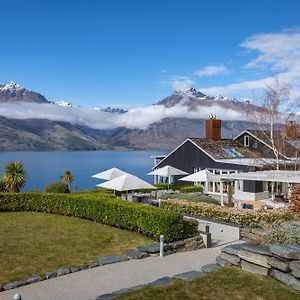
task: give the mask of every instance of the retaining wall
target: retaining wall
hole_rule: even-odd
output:
[[[235,244],[227,246],[221,250],[221,255],[216,258],[216,263],[221,266],[239,266],[245,271],[264,276],[270,276],[290,287],[300,292],[300,245],[276,244],[269,246],[260,246],[246,243],[244,244]]]

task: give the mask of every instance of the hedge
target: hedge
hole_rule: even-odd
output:
[[[174,184],[170,184],[169,188],[174,191],[177,190],[181,192],[182,193],[188,193],[199,192],[203,192],[203,187],[199,185],[186,185]],[[160,189],[164,190],[168,189],[168,184],[163,183],[159,183],[154,185],[154,186],[158,188],[156,189]]]
[[[113,195],[105,194],[74,194],[34,193],[0,193],[0,212],[4,212],[25,211],[51,213],[82,218],[98,222],[112,226],[141,233],[158,240],[160,235],[164,235],[166,242],[179,240],[197,235],[197,224],[184,220],[181,213],[169,211],[146,205],[136,204],[116,199]]]
[[[185,200],[168,200],[166,201],[162,201],[161,206],[162,207],[171,211],[178,212],[188,215],[208,218],[214,220],[232,223],[244,226],[257,227],[263,227],[269,224],[279,224],[286,221],[293,220],[294,218],[292,211],[289,208],[277,209],[270,211],[261,211],[245,210],[234,208],[223,207],[207,203],[193,202]]]
[[[160,199],[167,200],[171,199],[184,200],[199,202],[210,203],[210,204],[219,205],[220,207],[220,202],[210,196],[205,195],[201,195],[197,196],[198,195],[185,194],[179,193],[181,194],[162,194],[160,197]]]

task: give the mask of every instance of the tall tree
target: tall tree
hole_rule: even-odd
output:
[[[266,83],[265,94],[262,100],[259,104],[261,108],[259,109],[251,109],[247,112],[249,117],[252,121],[256,122],[259,128],[272,150],[276,159],[276,166],[279,170],[279,160],[286,141],[286,135],[282,133],[282,128],[284,128],[288,120],[292,115],[287,107],[288,107],[288,101],[291,89],[291,87],[288,83],[282,82],[276,77],[269,83],[267,85]]]
[[[72,184],[74,180],[74,176],[72,175],[71,170],[67,169],[64,171],[64,175],[61,176],[61,180],[62,182],[67,184],[70,190],[71,190],[71,184]]]
[[[4,169],[3,181],[5,185],[7,190],[10,192],[20,192],[20,189],[25,185],[26,179],[26,173],[23,165],[22,162],[16,161],[11,162],[7,163]]]

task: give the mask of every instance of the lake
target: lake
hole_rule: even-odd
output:
[[[60,181],[60,176],[63,175],[65,169],[70,169],[74,177],[73,189],[76,186],[78,190],[95,188],[95,185],[103,181],[90,177],[93,175],[112,167],[116,167],[141,178],[151,183],[153,182],[153,176],[147,176],[153,166],[153,160],[149,156],[156,155],[166,154],[166,152],[158,151],[83,151],[81,152],[0,152],[0,166],[1,174],[6,163],[10,161],[21,161],[24,165],[27,175],[27,180],[23,191],[37,190],[42,191],[48,183]]]

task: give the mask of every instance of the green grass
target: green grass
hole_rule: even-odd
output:
[[[152,240],[132,232],[77,218],[61,216],[52,214],[36,213],[27,213],[0,213],[0,251],[1,255],[0,266],[0,283],[20,279],[24,279],[33,274],[38,274],[42,275],[45,271],[54,271],[61,267],[69,267],[73,265],[83,264],[96,259],[97,256],[102,256],[116,254],[121,254],[124,250],[133,248],[138,245],[154,242]]]
[[[202,278],[187,282],[180,280],[175,280],[173,284],[165,287],[148,287],[136,292],[132,292],[124,295],[113,297],[117,300],[146,300],[150,299],[183,300],[187,299],[192,300],[277,300],[295,300],[300,299],[300,294],[275,280],[269,277],[256,276],[245,272],[236,268],[225,267],[214,271],[206,275]]]

